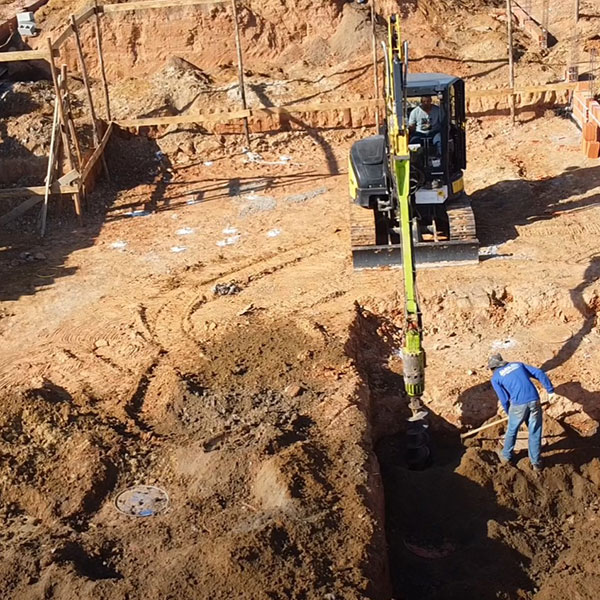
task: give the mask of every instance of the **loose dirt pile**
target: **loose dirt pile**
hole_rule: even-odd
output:
[[[401,452],[392,452],[393,446],[385,439],[378,452],[386,489],[387,529],[390,550],[391,570],[397,595],[406,599],[513,598],[557,599],[571,596],[590,599],[596,596],[600,583],[597,557],[600,508],[598,497],[600,469],[595,447],[577,453],[576,460],[591,461],[580,469],[573,465],[574,453],[556,454],[547,459],[547,467],[541,476],[534,474],[522,459],[518,468],[498,465],[497,453],[470,448],[459,458],[456,445],[438,449],[437,465],[424,472],[408,471],[397,466]],[[443,463],[443,452],[452,457],[450,464]]]
[[[340,438],[332,424],[356,392],[348,375],[341,384],[323,378],[323,373],[348,371],[348,361],[339,342],[305,322],[281,323],[258,320],[249,328],[235,328],[223,338],[197,347],[194,357],[163,349],[142,375],[129,399],[93,397],[88,389],[74,395],[45,379],[40,387],[14,396],[0,423],[3,538],[2,589],[5,598],[100,598],[118,595],[134,597],[226,598],[241,591],[253,598],[376,596],[385,587],[383,537],[373,527],[373,499],[364,493],[372,483],[361,474],[368,473],[364,416],[355,410],[355,436]],[[120,515],[107,499],[118,490],[139,482],[157,482],[169,492],[172,506],[165,515],[144,521]],[[116,367],[118,358],[110,353],[115,341],[97,341],[96,355]],[[381,552],[379,561],[365,562],[367,548],[374,544]]]
[[[40,183],[45,175],[52,125],[54,94],[51,84],[42,81],[34,83],[16,83],[0,92],[0,183],[5,184],[21,181],[25,185],[35,185]]]

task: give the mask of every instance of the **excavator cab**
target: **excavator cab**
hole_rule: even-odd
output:
[[[415,246],[415,262],[417,266],[448,266],[458,263],[477,263],[479,246],[476,236],[474,217],[469,200],[464,191],[463,171],[466,167],[465,104],[465,87],[462,79],[450,75],[435,73],[407,73],[396,96],[402,95],[403,122],[409,132],[410,190],[413,242]],[[386,119],[380,134],[356,142],[350,152],[349,169],[350,177],[352,254],[355,269],[402,266],[402,250],[400,241],[397,202],[390,162]],[[439,127],[430,133],[419,132],[409,126],[411,113],[418,108],[422,97],[431,97],[440,117]]]
[[[419,205],[438,204],[462,193],[464,186],[462,182],[463,171],[466,167],[466,155],[464,82],[458,78],[440,74],[408,74],[406,88],[408,120],[412,111],[419,110],[420,98],[425,97],[435,98],[433,105],[440,115],[441,123],[439,130],[425,136],[416,131],[410,133],[409,148],[411,152],[411,187],[414,188],[415,203]]]

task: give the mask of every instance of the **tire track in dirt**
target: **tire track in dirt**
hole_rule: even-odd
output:
[[[243,286],[248,286],[284,269],[288,268],[317,255],[332,252],[331,248],[325,248],[323,242],[319,241],[294,247],[282,254],[276,254],[258,259],[244,266],[227,271],[217,276],[212,276],[192,285],[195,289],[188,288],[176,290],[167,299],[163,301],[152,321],[147,321],[153,340],[163,348],[172,345],[172,339],[175,331],[180,332],[186,340],[197,344],[198,340],[193,331],[194,327],[191,320],[194,314],[203,306],[219,297],[211,298],[212,292],[209,286],[220,281],[226,281],[234,278]],[[304,249],[298,254],[298,248]],[[258,265],[263,267],[257,270]]]
[[[142,374],[133,392],[126,403],[124,408],[126,413],[132,420],[140,431],[145,432],[151,431],[151,427],[141,418],[140,414],[143,409],[144,401],[152,378],[155,371],[159,365],[162,358],[168,353],[161,349],[158,353],[155,358]]]

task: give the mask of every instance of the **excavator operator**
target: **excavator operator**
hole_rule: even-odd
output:
[[[410,143],[418,143],[424,139],[431,139],[435,148],[438,158],[442,153],[442,149],[441,128],[443,116],[440,107],[434,104],[431,96],[423,96],[420,101],[420,105],[414,108],[411,112],[408,120],[410,136]]]

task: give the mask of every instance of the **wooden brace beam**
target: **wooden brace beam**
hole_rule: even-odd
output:
[[[103,12],[107,14],[110,13],[147,9],[168,8],[179,8],[185,6],[205,5],[216,4],[224,4],[227,0],[163,0],[141,0],[139,1],[129,2],[121,4],[106,4],[101,7]]]
[[[34,60],[48,60],[48,56],[49,56],[47,51],[28,50],[26,51],[20,51],[6,52],[0,53],[0,63],[7,62],[27,61]]]

